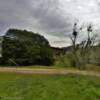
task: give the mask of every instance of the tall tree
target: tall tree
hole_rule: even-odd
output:
[[[54,60],[53,59],[53,53],[51,49],[48,41],[42,36],[41,35],[26,31],[14,29],[10,29],[10,31],[9,29],[4,37],[3,42],[3,51],[2,53],[5,64],[12,65],[31,65],[35,64],[40,65],[48,65],[52,64]]]

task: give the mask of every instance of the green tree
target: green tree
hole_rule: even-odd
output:
[[[5,35],[3,40],[2,51],[3,51],[2,53],[4,64],[11,65],[31,65],[35,64],[42,65],[49,65],[53,64],[53,53],[51,49],[48,41],[42,36],[41,35],[30,32],[23,30],[25,31],[15,29],[11,29],[7,31],[6,35]]]

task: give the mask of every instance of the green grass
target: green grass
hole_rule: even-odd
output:
[[[1,99],[0,100],[100,100],[100,78],[95,77],[91,77],[75,75],[30,75],[24,74],[6,73],[0,73],[0,95]]]

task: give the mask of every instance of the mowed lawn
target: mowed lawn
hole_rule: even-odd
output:
[[[100,100],[100,78],[87,76],[71,75],[37,75],[25,74],[7,73],[0,73],[0,100]]]

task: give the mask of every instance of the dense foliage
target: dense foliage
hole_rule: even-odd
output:
[[[2,49],[2,55],[4,60],[3,61],[4,64],[11,65],[31,65],[35,64],[44,65],[50,65],[52,64],[54,60],[53,59],[53,53],[51,49],[48,41],[42,36],[41,35],[30,32],[23,30],[25,31],[14,29],[10,29],[10,31],[9,29],[4,37],[2,47],[3,51]]]

